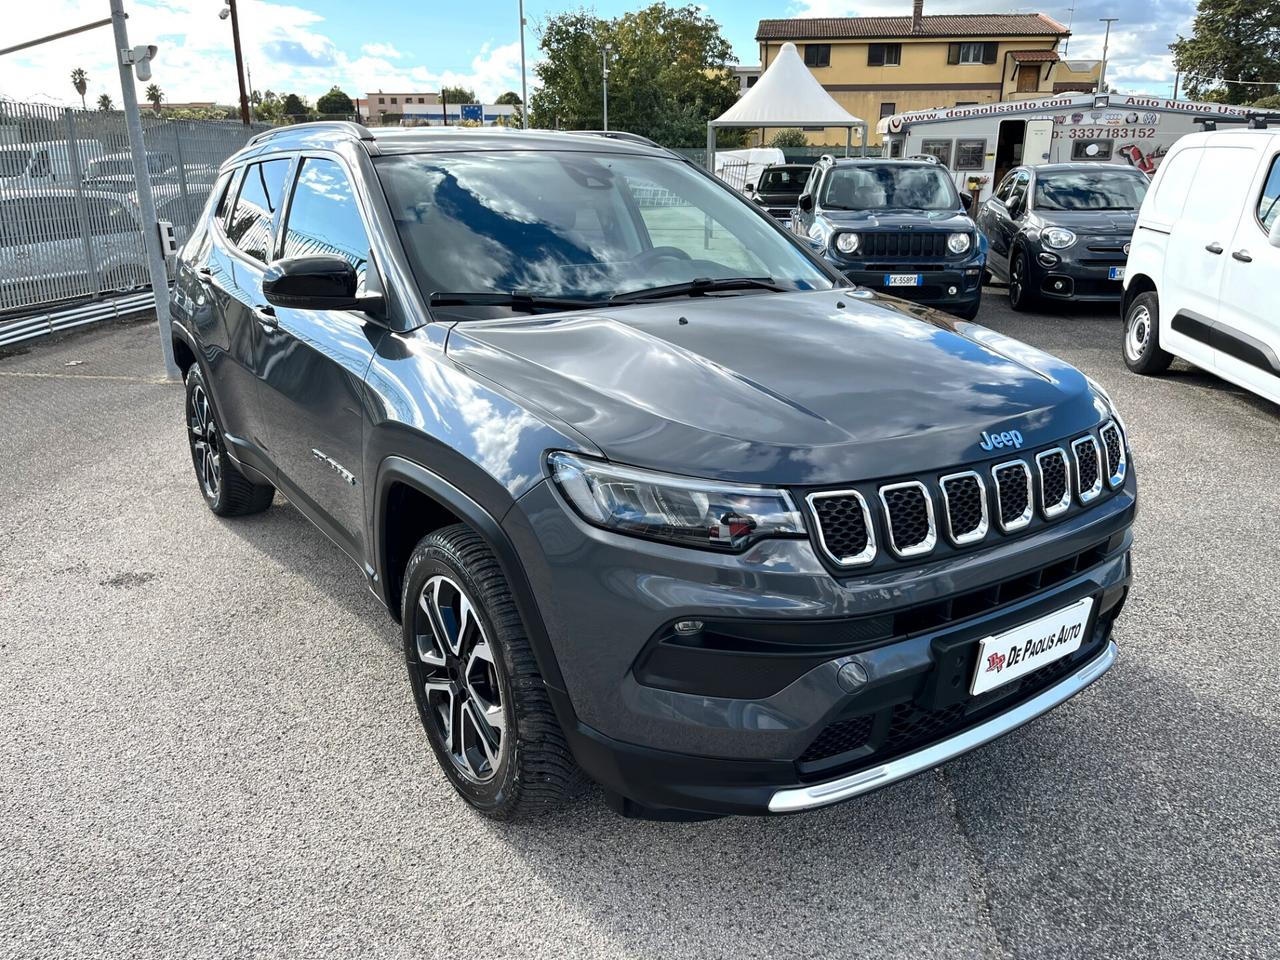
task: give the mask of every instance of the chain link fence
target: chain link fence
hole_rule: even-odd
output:
[[[142,222],[124,117],[119,111],[86,111],[0,100],[0,322],[65,305],[78,308],[81,302],[150,286],[143,230],[156,228]],[[248,128],[235,121],[170,120],[144,112],[143,127],[148,169],[159,219],[173,223],[179,243],[185,240],[208,198],[220,164],[254,134],[270,127],[264,123]]]

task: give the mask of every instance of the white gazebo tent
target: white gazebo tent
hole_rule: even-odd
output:
[[[728,110],[718,118],[708,123],[706,164],[709,171],[715,171],[716,129],[726,127],[750,128],[757,127],[843,127],[847,130],[846,156],[851,145],[853,128],[859,128],[861,145],[865,151],[868,132],[867,122],[851,114],[832,98],[804,64],[794,43],[782,44],[781,50],[756,83]]]

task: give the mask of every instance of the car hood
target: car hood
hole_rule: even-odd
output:
[[[783,203],[794,205],[800,195],[800,191],[757,191],[755,195],[760,201],[775,205]]]
[[[957,321],[923,307],[861,291],[834,291],[699,298],[620,307],[606,312],[458,323],[450,332],[446,350],[454,361],[575,429],[609,459],[686,475],[796,485],[833,483],[925,471],[1001,455],[979,448],[984,434],[1018,430],[1029,445],[1050,441],[1097,423],[1105,410],[1080,372],[1049,355],[975,324]]]
[[[893,230],[914,228],[919,229],[960,231],[974,229],[973,221],[961,210],[924,211],[854,211],[824,210],[820,215],[834,226],[863,230],[876,229]]]
[[[1087,211],[1061,211],[1035,210],[1036,217],[1045,226],[1060,226],[1081,234],[1108,235],[1131,235],[1136,227],[1137,211],[1109,211],[1105,210]]]

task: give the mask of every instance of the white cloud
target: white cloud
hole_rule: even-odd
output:
[[[324,17],[297,5],[270,0],[238,0],[245,61],[255,89],[294,92],[313,99],[336,83],[355,98],[375,89],[434,89],[443,84],[459,84],[474,88],[482,99],[489,101],[507,89],[519,90],[519,43],[482,47],[467,71],[430,71],[389,43],[367,43],[357,51],[347,51],[326,32]],[[128,26],[131,43],[155,43],[160,48],[153,64],[153,78],[170,102],[207,101],[233,105],[238,97],[229,23],[218,18],[217,0],[131,0]],[[104,28],[0,58],[0,97],[70,105],[80,102],[68,78],[73,67],[83,67],[89,75],[88,105],[104,92],[120,104],[119,72],[113,60],[111,31]],[[86,20],[84,0],[43,0],[39,3],[15,3],[5,11],[5,37],[34,38],[81,24]]]

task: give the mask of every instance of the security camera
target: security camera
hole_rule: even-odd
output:
[[[230,10],[228,7],[224,7],[220,10],[218,15],[220,19],[225,20],[230,16]]]

